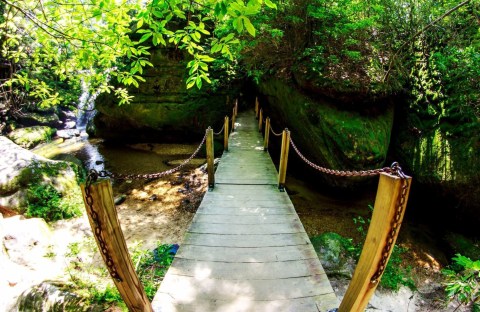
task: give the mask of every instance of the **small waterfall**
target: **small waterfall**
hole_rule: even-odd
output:
[[[92,120],[96,113],[95,106],[95,100],[101,91],[97,90],[92,94],[89,91],[87,83],[82,79],[81,88],[82,86],[82,93],[79,99],[78,108],[77,119],[77,123],[76,127],[82,134],[86,132],[86,128],[90,120]]]
[[[94,143],[87,140],[88,136],[87,131],[88,124],[94,117],[96,113],[95,106],[95,101],[100,92],[97,88],[96,92],[90,93],[88,84],[83,78],[81,84],[82,93],[79,99],[77,108],[78,110],[77,115],[76,128],[79,132],[83,142],[83,147],[74,155],[83,162],[86,169],[94,169],[98,171],[104,170],[104,158],[98,149],[98,143]]]

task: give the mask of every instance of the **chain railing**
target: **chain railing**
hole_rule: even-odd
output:
[[[336,176],[345,177],[357,177],[374,176],[378,175],[383,172],[386,173],[392,173],[393,171],[392,167],[387,167],[376,169],[355,171],[347,170],[339,170],[331,169],[317,165],[306,158],[299,150],[293,141],[292,137],[290,137],[290,143],[296,153],[300,158],[303,161],[311,167],[323,173]],[[399,163],[395,163],[397,167]]]
[[[270,131],[273,135],[278,137],[282,136],[282,133],[280,132],[273,131],[275,130],[270,126]]]
[[[405,211],[411,184],[411,178],[404,174],[399,164],[395,162],[389,167],[366,170],[335,170],[318,165],[306,158],[301,152],[293,140],[289,130],[285,129],[280,134],[274,131],[269,117],[266,117],[264,137],[264,150],[268,150],[268,140],[270,132],[275,136],[282,136],[282,141],[279,167],[278,184],[280,190],[284,191],[289,149],[290,145],[301,160],[312,168],[322,173],[339,177],[363,177],[380,176],[375,205],[363,250],[350,285],[339,308],[333,309],[341,312],[354,311],[363,311],[376,288],[384,272],[396,241]],[[263,111],[256,98],[255,105],[255,113],[259,121],[259,131],[262,131]]]
[[[180,164],[178,166],[171,169],[160,172],[155,173],[139,174],[125,174],[115,173],[104,170],[98,172],[94,169],[89,170],[89,179],[94,182],[99,178],[110,178],[120,180],[129,180],[152,179],[156,179],[164,177],[172,174],[180,170],[192,161],[192,159],[196,157],[202,147],[205,143],[207,134],[205,134],[201,142],[196,149],[189,158],[185,160]]]
[[[225,128],[225,124],[224,123],[222,127],[218,132],[214,132],[214,135],[217,136],[222,134]]]

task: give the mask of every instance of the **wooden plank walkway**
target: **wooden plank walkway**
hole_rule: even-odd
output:
[[[236,131],[230,135],[229,151],[224,153],[216,172],[216,185],[213,191],[207,192],[197,212],[182,244],[152,303],[154,310],[158,312],[183,311],[207,312],[214,311],[301,311],[327,311],[338,307],[339,303],[306,233],[286,192],[280,192],[277,187],[277,172],[268,153],[263,151],[263,139],[259,132],[253,111],[238,114]]]

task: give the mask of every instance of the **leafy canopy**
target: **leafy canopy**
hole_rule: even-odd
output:
[[[277,6],[270,0],[250,0],[246,2],[238,0],[200,0],[196,1],[176,0],[151,0],[146,2],[130,0],[0,0],[0,37],[1,41],[0,60],[9,64],[11,69],[8,78],[2,82],[4,87],[20,89],[43,106],[56,105],[72,99],[68,92],[75,89],[78,93],[81,80],[85,81],[91,88],[103,92],[112,92],[120,98],[120,104],[129,102],[131,98],[126,91],[127,86],[137,86],[143,79],[141,75],[146,67],[154,66],[149,60],[150,50],[153,46],[173,46],[186,52],[191,60],[187,65],[188,69],[187,88],[196,87],[201,89],[203,82],[210,83],[209,66],[217,58],[234,61],[241,34],[257,35],[250,18],[269,8],[273,9]],[[121,87],[113,87],[115,78]]]

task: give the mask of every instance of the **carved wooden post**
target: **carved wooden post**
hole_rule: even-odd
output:
[[[411,182],[411,177],[405,177],[405,179],[385,173],[381,173],[373,213],[367,235],[361,255],[348,289],[339,308],[339,312],[356,312],[364,311],[379,282],[395,244],[403,218],[409,194]]]
[[[100,252],[111,276],[122,298],[130,311],[140,312],[144,311],[148,312],[153,311],[151,304],[137,275],[128,251],[124,237],[118,219],[113,197],[113,193],[110,181],[105,179],[92,183],[86,191],[85,184],[81,185],[82,194],[90,224]]]
[[[214,152],[213,131],[214,130],[209,127],[206,131],[207,131],[206,143],[207,161],[208,183],[209,189],[213,189],[215,185],[214,168]]]
[[[262,132],[263,122],[263,109],[260,109],[259,116],[258,127],[259,125],[259,132]]]
[[[225,116],[224,127],[224,150],[227,151],[228,151],[228,147],[229,133],[229,117],[227,116]]]
[[[278,186],[281,191],[284,191],[286,176],[286,172],[287,168],[288,158],[290,139],[290,131],[286,128],[282,133],[282,138],[281,153],[280,158],[279,169]]]
[[[264,151],[267,151],[268,149],[269,142],[270,126],[270,118],[268,117],[267,116],[265,126],[264,143]]]
[[[258,97],[256,97],[255,100],[255,114],[256,118],[258,118],[259,110],[259,104]]]

